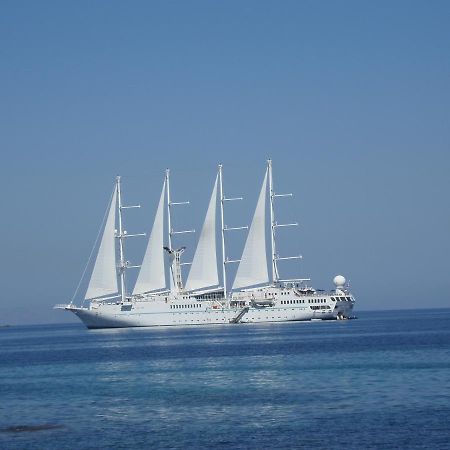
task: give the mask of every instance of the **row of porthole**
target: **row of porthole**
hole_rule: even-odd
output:
[[[294,304],[305,303],[305,300],[281,300],[281,304]],[[326,303],[326,299],[308,299],[308,304],[321,303]],[[332,300],[334,301],[333,298]]]
[[[200,308],[202,305],[198,303],[199,304],[194,304],[176,305],[178,304],[170,305],[171,310],[172,309],[183,309],[190,308],[188,309],[195,308]]]
[[[281,304],[292,304],[305,303],[305,300],[281,300]]]

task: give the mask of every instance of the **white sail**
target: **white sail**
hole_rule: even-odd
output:
[[[117,192],[117,185],[113,193],[109,210],[97,256],[85,297],[86,299],[90,299],[113,294],[118,293],[116,261],[115,238],[115,224],[116,214]]]
[[[217,265],[216,244],[216,219],[217,189],[218,177],[217,175],[204,223],[202,228],[195,254],[186,284],[186,290],[191,291],[217,285],[219,284]]]
[[[265,214],[267,183],[267,169],[266,172],[259,197],[242,256],[232,288],[237,289],[265,283],[269,282],[267,266],[266,245],[265,223],[266,221]]]
[[[164,201],[166,182],[164,181],[162,190],[155,218],[145,254],[133,292],[133,294],[141,294],[147,292],[164,289],[166,285],[164,265],[163,235],[164,227]]]

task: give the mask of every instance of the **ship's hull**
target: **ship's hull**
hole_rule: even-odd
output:
[[[199,308],[173,309],[168,309],[168,305],[160,304],[153,302],[139,302],[131,304],[101,304],[94,308],[86,308],[66,307],[66,309],[76,314],[88,329],[163,326],[178,326],[239,323],[278,322],[292,321],[329,320],[350,317],[353,309],[353,301],[335,302],[333,308],[312,310],[310,305],[282,305],[255,307],[216,307],[212,305],[207,306],[199,305]]]

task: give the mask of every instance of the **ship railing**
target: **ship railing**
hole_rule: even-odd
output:
[[[303,292],[301,288],[293,288],[296,294],[302,296],[315,298],[330,297],[352,297],[350,293],[343,294],[339,294],[334,291],[325,291]],[[253,291],[251,297],[250,295],[250,300],[269,300],[283,297],[270,292],[264,291]],[[240,301],[249,299],[249,291],[244,292],[239,292],[233,293],[231,301]]]
[[[233,293],[231,300],[234,301],[238,301],[247,300],[250,298],[250,300],[272,300],[275,298],[273,294],[269,294],[261,292],[252,292],[251,296],[249,297],[249,291],[245,292],[243,292]]]

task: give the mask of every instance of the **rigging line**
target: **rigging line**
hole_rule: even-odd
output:
[[[93,246],[89,255],[88,259],[74,293],[69,304],[72,305],[77,295],[82,282],[85,276],[88,267],[91,261],[93,254],[98,242],[101,232],[103,229],[109,210],[111,206],[111,202],[116,188],[115,184],[113,191],[111,195],[101,223]]]

